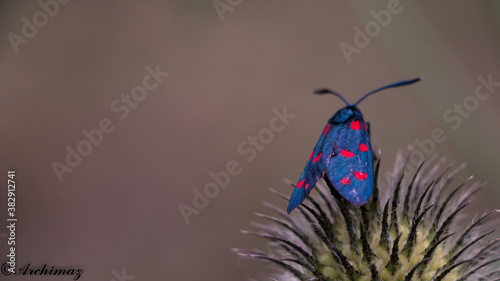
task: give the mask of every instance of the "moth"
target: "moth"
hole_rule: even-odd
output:
[[[354,104],[350,104],[343,96],[329,89],[321,89],[314,92],[316,94],[332,94],[340,98],[347,105],[335,113],[328,121],[306,164],[299,180],[291,196],[287,209],[288,213],[301,204],[320,178],[328,179],[338,193],[344,198],[356,206],[362,206],[368,202],[373,192],[374,183],[373,156],[369,133],[361,112],[357,107],[359,103],[372,94],[386,89],[409,85],[418,82],[419,78],[394,83],[377,89],[366,94]]]

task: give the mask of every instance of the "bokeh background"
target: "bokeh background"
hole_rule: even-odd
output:
[[[269,191],[271,187],[290,194],[283,178],[296,181],[326,121],[344,104],[334,96],[313,96],[314,88],[328,87],[342,93],[352,102],[371,90],[389,83],[420,76],[424,81],[412,86],[387,91],[365,100],[360,106],[366,120],[371,123],[372,142],[382,153],[382,172],[390,171],[397,152],[405,150],[408,145],[431,137],[433,129],[442,128],[448,140],[435,145],[435,152],[458,165],[467,161],[468,166],[461,179],[473,174],[479,182],[489,182],[466,212],[471,216],[500,206],[500,129],[500,86],[493,86],[491,96],[474,106],[473,98],[480,76],[500,82],[500,3],[496,1],[378,1],[220,0],[74,1],[58,4],[58,9],[33,36],[14,46],[8,34],[22,36],[23,16],[33,23],[33,16],[43,10],[38,1],[0,1],[0,89],[1,171],[6,179],[8,169],[15,169],[17,185],[17,266],[28,264],[85,268],[81,280],[114,280],[114,272],[124,272],[134,280],[244,280],[268,269],[262,262],[238,258],[230,248],[263,248],[264,241],[239,234],[240,229],[248,229],[257,212],[267,212],[261,202],[272,202],[285,209],[287,203],[276,199]],[[96,129],[103,118],[110,118],[115,127],[71,173],[65,173],[59,181],[52,167],[54,161],[64,164],[68,145],[74,149],[85,137],[81,131]],[[199,214],[190,216],[188,225],[179,211],[179,204],[193,205],[194,189],[202,190],[212,179],[209,173],[224,170],[229,161],[237,161],[241,170]],[[110,107],[112,102],[142,83],[146,66],[157,67],[170,75],[122,120]],[[282,111],[284,107],[294,118],[247,162],[248,154],[238,153],[238,146],[268,126],[275,109]],[[356,26],[362,30],[375,19],[372,13],[387,9],[395,4],[399,12],[369,38],[369,42],[346,59],[340,47],[342,43],[355,46]],[[474,109],[459,117],[461,124],[455,129],[442,115],[465,102]],[[7,187],[6,183],[0,190],[0,220],[7,219]],[[6,228],[0,227],[0,254],[7,255]],[[15,280],[71,280],[67,277],[42,277],[16,276]]]

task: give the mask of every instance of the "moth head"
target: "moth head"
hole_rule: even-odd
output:
[[[345,122],[351,118],[355,116],[363,117],[362,116],[360,111],[357,107],[353,106],[346,106],[340,110],[332,117],[331,121],[335,122],[336,123],[341,123]]]

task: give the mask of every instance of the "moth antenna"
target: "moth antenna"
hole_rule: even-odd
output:
[[[340,98],[347,106],[351,106],[351,104],[347,102],[347,101],[343,96],[338,93],[326,88],[322,89],[321,89],[314,91],[314,94],[332,94]]]
[[[353,106],[357,106],[360,102],[369,96],[375,93],[386,89],[391,88],[409,85],[417,82],[421,80],[420,78],[414,78],[416,79],[409,80],[405,80],[388,85],[375,90],[370,92],[365,95],[354,104]]]

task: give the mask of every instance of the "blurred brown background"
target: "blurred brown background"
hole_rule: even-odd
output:
[[[264,241],[241,235],[238,230],[248,228],[256,211],[265,212],[262,201],[274,202],[284,209],[287,202],[276,200],[267,188],[272,187],[290,194],[282,178],[296,181],[326,121],[345,104],[333,96],[313,96],[312,90],[323,86],[334,89],[353,102],[367,92],[385,84],[421,76],[423,81],[412,86],[392,90],[370,97],[359,106],[372,128],[372,143],[382,151],[382,172],[389,171],[398,150],[404,150],[408,144],[430,138],[435,128],[441,128],[447,136],[447,141],[435,145],[435,152],[458,164],[467,161],[468,167],[461,180],[473,173],[478,181],[489,183],[466,211],[471,215],[500,206],[500,148],[500,86],[493,86],[491,95],[475,104],[473,99],[479,76],[500,82],[499,48],[500,5],[498,1],[352,1],[269,1],[227,0],[71,1],[67,3],[41,0],[41,3],[59,3],[53,16],[47,14],[38,1],[3,1],[0,5],[0,85],[1,173],[15,168],[17,187],[17,266],[27,264],[85,268],[81,280],[112,280],[122,269],[136,280],[245,280],[267,269],[261,262],[238,258],[230,248],[263,247]],[[187,225],[179,210],[179,204],[193,205],[194,188],[200,190],[212,180],[209,173],[224,170],[229,161],[237,161],[241,170],[198,215],[191,215]],[[68,145],[74,149],[85,137],[81,131],[96,129],[103,118],[109,118],[115,128],[69,173],[64,173],[60,182],[52,167],[54,160],[64,165]],[[169,75],[122,119],[110,106],[123,95],[142,83],[148,66],[154,69],[158,66]],[[249,155],[238,152],[239,145],[268,126],[274,115],[273,108],[282,111],[284,106],[295,117],[247,162]],[[355,46],[355,26],[364,31],[368,24],[372,37],[347,60],[339,47],[343,43]],[[7,184],[0,188],[0,220],[6,220]],[[24,18],[40,25],[32,38],[23,37]],[[7,255],[6,228],[0,226],[0,254]],[[395,10],[383,25],[374,23],[381,10]],[[17,277],[16,280],[72,280],[68,277]],[[453,107],[465,102],[469,109],[462,116]]]

